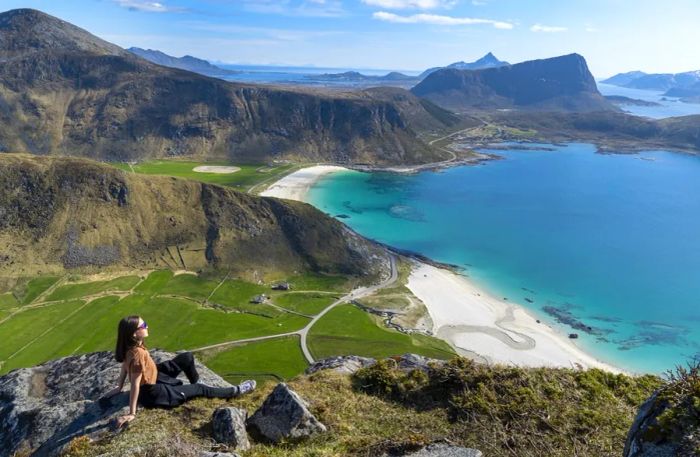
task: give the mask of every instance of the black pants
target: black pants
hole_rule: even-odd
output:
[[[156,384],[145,384],[140,386],[139,401],[144,407],[155,407],[168,408],[178,406],[190,399],[198,397],[217,398],[232,398],[239,395],[239,390],[237,386],[222,388],[213,387],[197,383],[199,376],[196,369],[192,353],[187,352],[179,354],[171,360],[157,364],[158,374]],[[176,377],[183,371],[191,384],[185,385]]]

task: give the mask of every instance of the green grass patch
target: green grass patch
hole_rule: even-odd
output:
[[[252,298],[257,295],[264,294],[269,295],[270,291],[269,287],[264,286],[240,280],[226,280],[215,292],[210,299],[212,302],[235,308],[240,306],[249,304]]]
[[[0,310],[13,308],[15,307],[19,304],[17,300],[12,293],[6,293],[0,295]]]
[[[56,277],[41,277],[30,280],[26,287],[23,295],[21,300],[21,304],[28,304],[35,300],[39,295],[45,291],[50,287],[56,283],[60,278]]]
[[[273,182],[279,177],[293,170],[296,166],[289,164],[269,167],[263,164],[234,164],[223,162],[206,162],[171,160],[158,160],[144,162],[133,165],[133,171],[140,174],[159,175],[179,177],[214,184],[245,189],[267,180]],[[196,172],[192,169],[204,165],[236,166],[241,169],[234,173],[224,174]],[[132,171],[131,167],[127,164],[112,164],[125,171]]]
[[[46,301],[60,301],[84,297],[97,294],[102,292],[115,291],[127,291],[133,288],[141,279],[137,276],[125,276],[106,281],[97,281],[64,285],[59,287],[55,290],[47,297]]]
[[[351,305],[342,305],[335,308],[318,321],[311,329],[308,341],[309,347],[315,358],[320,359],[332,356],[343,355],[357,355],[376,358],[393,356],[408,353],[414,353],[434,358],[446,359],[456,355],[446,342],[438,339],[422,335],[407,335],[391,329],[380,327],[373,316],[362,311]]]
[[[143,281],[135,288],[135,292],[151,296],[160,292],[173,277],[172,271],[168,270],[158,270],[150,273],[147,278]]]
[[[290,283],[293,290],[302,291],[336,291],[340,292],[352,290],[352,285],[345,276],[326,275],[310,272],[301,275],[297,275],[287,278],[286,281]]]
[[[323,294],[310,292],[308,293],[289,293],[273,296],[273,303],[281,307],[304,314],[311,315],[316,315],[340,297],[340,294]]]
[[[208,355],[203,355],[202,360],[207,366],[225,378],[230,382],[237,383],[245,379],[255,379],[259,382],[271,380],[276,380],[276,377],[286,380],[290,379],[305,371],[307,364],[300,348],[300,340],[298,336],[292,336],[263,341],[247,343]]]
[[[161,294],[183,296],[202,301],[208,298],[211,293],[218,285],[219,281],[206,279],[196,275],[188,274],[181,274],[176,276],[172,277],[160,291]]]
[[[0,348],[0,360],[6,361],[11,356],[50,329],[71,313],[83,305],[83,301],[70,301],[64,303],[43,307],[33,308],[17,313],[0,325],[0,340],[2,344]],[[45,355],[37,352],[37,358],[41,361],[49,359]],[[2,373],[8,371],[7,361],[2,367]],[[73,338],[74,334],[72,332],[62,337],[67,338]]]

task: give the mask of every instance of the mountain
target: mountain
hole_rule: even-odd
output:
[[[238,72],[221,68],[210,63],[208,61],[187,55],[179,58],[171,56],[160,51],[148,49],[148,50],[136,47],[130,47],[128,51],[156,64],[186,70],[208,76],[219,77],[238,73]]]
[[[322,81],[339,81],[370,82],[375,81],[379,82],[384,81],[400,81],[417,80],[417,77],[409,76],[399,72],[390,72],[383,76],[379,76],[365,75],[356,71],[347,71],[349,72],[335,73],[327,73],[315,75],[306,75],[307,79]]]
[[[673,74],[669,73],[661,74],[647,74],[643,72],[635,71],[627,73],[621,73],[603,81],[603,83],[616,85],[624,87],[647,90],[664,91],[666,96],[681,97],[688,97],[700,95],[700,91],[696,88],[700,85],[700,71],[693,71]]]
[[[602,97],[583,57],[577,54],[571,54],[565,56],[524,62],[518,64],[474,71],[451,69],[442,69],[434,72],[410,91],[416,95],[427,99],[446,109],[456,110],[487,109],[510,109],[515,108],[537,110],[572,111],[585,111],[612,110],[617,109]]]
[[[0,276],[17,276],[52,273],[78,268],[177,268],[196,270],[209,267],[228,269],[240,272],[309,270],[360,276],[371,276],[381,271],[384,255],[382,249],[349,231],[345,226],[307,204],[252,196],[219,186],[172,178],[138,175],[121,171],[108,165],[80,158],[51,157],[11,154],[0,154],[0,237],[3,247],[0,257]]]
[[[404,96],[416,110],[403,111],[377,93],[355,92],[326,92],[297,88],[280,88],[231,83],[182,70],[156,65],[54,17],[34,10],[22,9],[0,14],[0,116],[0,151],[87,156],[103,160],[139,160],[150,157],[187,156],[200,158],[258,162],[274,158],[320,161],[381,163],[388,164],[433,162],[443,155],[417,138],[419,125],[444,130],[449,115],[435,117],[423,108],[426,104],[407,92]],[[433,117],[430,123],[414,121],[416,117]]]
[[[468,63],[462,61],[453,63],[445,67],[434,67],[426,70],[418,76],[418,79],[423,79],[436,71],[444,68],[448,68],[462,70],[474,70],[499,67],[509,65],[509,62],[501,61],[490,52],[474,62]]]
[[[642,77],[648,74],[640,71],[630,71],[632,72],[620,73],[615,75],[609,78],[602,81],[601,83],[619,86],[625,86],[634,80]]]

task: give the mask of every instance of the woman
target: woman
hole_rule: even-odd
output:
[[[179,354],[171,360],[155,364],[143,342],[148,335],[148,324],[139,316],[127,316],[119,322],[115,357],[117,361],[122,363],[118,386],[106,395],[110,397],[121,392],[128,374],[131,386],[129,405],[130,413],[117,419],[117,428],[135,418],[138,401],[145,407],[172,407],[177,406],[192,398],[198,397],[217,398],[232,398],[254,390],[256,386],[255,380],[247,380],[237,386],[222,388],[211,387],[197,382],[199,378],[192,353],[188,352]],[[184,386],[182,381],[175,378],[183,371],[190,383]]]

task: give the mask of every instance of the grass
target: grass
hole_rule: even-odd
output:
[[[269,294],[270,289],[268,287],[239,280],[225,280],[211,297],[210,301],[235,308],[240,306],[249,304],[251,299],[257,295],[262,294]]]
[[[324,294],[311,292],[309,293],[290,293],[274,296],[272,301],[278,306],[307,315],[316,315],[340,297],[338,294]]]
[[[566,369],[527,369],[480,365],[458,358],[428,373],[397,371],[389,360],[350,377],[328,371],[294,378],[287,384],[308,403],[311,411],[328,428],[328,432],[298,443],[285,442],[273,445],[253,441],[251,450],[240,452],[242,457],[362,457],[380,455],[404,455],[432,442],[448,440],[455,445],[480,449],[485,455],[507,457],[617,457],[622,454],[626,430],[630,427],[638,405],[660,385],[660,379],[650,376],[636,378],[606,373],[599,370],[577,371]],[[197,399],[173,410],[146,409],[141,411],[130,427],[120,434],[107,434],[105,439],[92,443],[83,439],[82,454],[77,452],[64,457],[81,457],[89,455],[151,456],[186,455],[185,449],[211,449],[211,414],[217,407],[232,406],[252,412],[258,408],[276,384],[268,381],[252,393],[229,401],[214,399]]]
[[[342,305],[335,308],[320,319],[310,332],[308,340],[309,348],[316,359],[320,359],[338,355],[356,355],[377,358],[398,355],[406,353],[414,353],[434,358],[445,359],[455,355],[453,351],[448,344],[438,339],[416,334],[408,335],[394,330],[381,327],[376,323],[374,316],[368,314],[351,305]]]
[[[288,380],[304,372],[308,365],[301,351],[299,337],[293,336],[243,344],[224,350],[201,355],[203,363],[232,383],[238,383],[245,379],[255,379],[260,383],[271,380]]]
[[[48,276],[50,277],[41,277],[30,280],[26,287],[24,294],[21,300],[21,304],[28,304],[35,300],[35,299],[58,281],[59,277]]]
[[[10,292],[6,293],[0,295],[0,310],[6,309],[10,309],[15,307],[19,304],[17,300],[14,295]]]
[[[141,279],[137,276],[125,276],[106,281],[97,281],[63,285],[59,287],[55,290],[47,297],[46,301],[61,301],[84,297],[110,291],[128,291],[138,284]]]
[[[134,290],[138,293],[151,296],[160,292],[173,277],[173,272],[169,270],[161,270],[157,271],[151,272],[146,279],[139,284]]]
[[[160,291],[162,294],[182,296],[201,301],[206,300],[214,289],[215,289],[219,282],[215,280],[205,279],[199,276],[190,274],[181,274],[171,278],[167,283]]]
[[[353,286],[345,276],[339,276],[325,275],[313,273],[306,273],[286,278],[286,281],[289,282],[294,290],[317,291],[317,290],[326,291],[335,291],[342,292],[351,290]]]
[[[242,189],[247,189],[266,180],[274,181],[283,175],[295,169],[296,165],[283,165],[269,167],[263,164],[235,164],[240,170],[234,173],[227,174],[207,173],[201,173],[193,171],[194,167],[205,165],[217,165],[230,166],[234,164],[222,162],[205,162],[170,160],[154,160],[140,163],[133,165],[133,171],[140,174],[172,176]],[[125,171],[132,171],[132,167],[124,163],[114,165]]]

